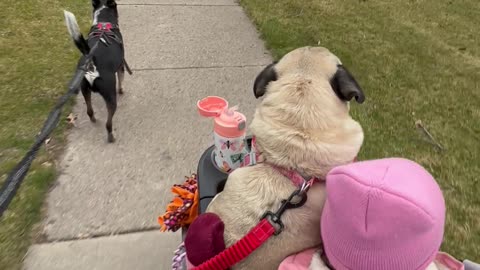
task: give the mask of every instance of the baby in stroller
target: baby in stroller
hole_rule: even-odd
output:
[[[425,270],[480,270],[480,265],[467,261],[461,263],[448,254],[439,251],[443,238],[446,211],[443,195],[437,183],[429,173],[419,165],[406,159],[391,158],[387,159],[359,162],[335,168],[327,175],[327,199],[322,214],[320,229],[324,247],[320,249],[311,249],[289,257],[280,264],[279,270],[327,270],[331,269],[340,270]]]

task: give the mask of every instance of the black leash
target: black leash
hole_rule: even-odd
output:
[[[52,132],[59,122],[62,108],[72,95],[76,94],[79,87],[92,60],[93,54],[98,46],[98,41],[91,49],[89,54],[85,56],[85,62],[81,66],[77,68],[76,72],[69,83],[68,90],[57,102],[55,106],[44,123],[43,128],[30,149],[24,157],[9,174],[6,180],[3,184],[0,190],[0,217],[2,217],[25,177],[38,151]]]

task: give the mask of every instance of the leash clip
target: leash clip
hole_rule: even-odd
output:
[[[262,216],[261,220],[266,219],[274,226],[275,230],[274,235],[278,235],[282,232],[284,228],[284,224],[281,220],[282,215],[284,214],[285,210],[298,208],[304,205],[307,200],[307,195],[304,189],[303,184],[300,189],[295,190],[289,197],[287,200],[282,200],[280,208],[276,212],[268,211]],[[308,185],[306,183],[306,187],[308,187]],[[307,181],[304,182],[308,183]]]
[[[306,180],[304,179],[302,184],[300,188],[300,192],[305,193],[306,193],[315,182],[316,180],[317,182],[317,178],[313,178],[315,177],[311,178],[310,180]]]

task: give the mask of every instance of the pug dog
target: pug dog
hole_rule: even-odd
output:
[[[223,191],[217,195],[208,207],[207,212],[217,214],[224,223],[224,240],[227,248],[246,235],[251,229],[257,225],[266,211],[275,212],[281,206],[281,201],[288,198],[297,188],[290,179],[280,172],[278,168],[296,172],[306,179],[314,177],[322,180],[332,168],[354,161],[362,145],[364,137],[361,125],[349,116],[349,102],[353,99],[362,104],[365,99],[364,93],[352,75],[342,64],[339,58],[324,47],[303,47],[291,51],[278,61],[267,66],[257,77],[254,84],[254,93],[256,98],[263,97],[255,112],[250,128],[256,139],[256,148],[261,154],[262,162],[253,166],[237,169],[229,175]],[[312,185],[307,194],[308,198],[305,204],[299,208],[286,210],[282,217],[284,229],[279,235],[270,237],[265,243],[232,269],[249,269],[275,270],[287,256],[321,244],[319,223],[326,196],[325,184],[321,181]]]

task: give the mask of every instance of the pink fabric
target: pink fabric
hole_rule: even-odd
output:
[[[317,249],[309,249],[304,251],[288,257],[284,260],[283,260],[278,269],[279,270],[308,270],[312,260],[314,254]]]
[[[331,264],[338,270],[352,269],[357,270],[408,270],[424,269],[434,260],[443,238],[445,215],[445,205],[441,190],[431,175],[419,165],[409,160],[397,158],[385,159],[353,163],[333,169],[327,176],[327,200],[322,214],[321,225],[321,232],[325,250]]]
[[[442,252],[439,252],[436,257],[436,258],[435,262],[444,266],[448,269],[451,270],[464,270],[464,264],[454,258],[450,255],[446,253]]]
[[[309,249],[288,257],[280,264],[279,270],[324,270],[325,267],[313,265],[312,260],[317,249]],[[434,262],[438,269],[460,270],[464,270],[464,264],[454,258],[450,255],[443,252],[439,252],[436,257]]]

